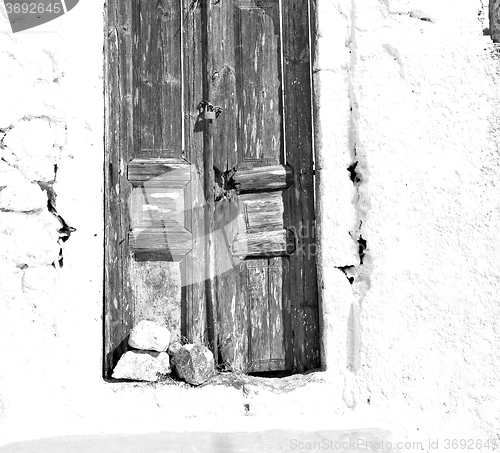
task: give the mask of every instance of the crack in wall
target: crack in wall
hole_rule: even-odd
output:
[[[47,197],[47,209],[58,221],[61,227],[57,230],[58,234],[58,242],[60,250],[58,258],[52,263],[52,267],[59,268],[63,266],[63,243],[67,241],[76,229],[68,224],[64,218],[58,212],[56,206],[56,201],[57,195],[54,186],[57,177],[58,165],[54,163],[53,176],[49,181],[45,180],[33,180],[30,182],[38,184],[41,190],[45,192]],[[5,163],[10,167],[18,170],[23,173],[23,166],[21,161],[14,150],[9,148],[5,141],[11,130],[15,130],[15,125],[12,125],[7,128],[0,130],[0,150],[5,151],[10,154],[11,159],[7,159],[6,156],[0,156],[0,160]],[[26,118],[21,121],[42,120],[46,121],[52,129],[54,123],[49,117],[43,116]],[[33,210],[21,211],[25,214],[36,214],[42,210],[38,208]],[[55,138],[52,146],[62,150],[63,145],[57,143]],[[16,209],[0,209],[0,212],[9,212],[16,211]],[[0,191],[7,187],[1,184]],[[33,178],[26,178],[29,180]]]
[[[348,76],[350,107],[350,119],[349,126],[350,146],[352,158],[351,164],[347,168],[356,193],[353,202],[355,209],[355,225],[349,233],[353,241],[357,243],[359,262],[353,265],[338,268],[346,275],[351,286],[354,298],[349,314],[346,345],[347,351],[347,361],[346,366],[349,371],[354,374],[361,368],[361,314],[364,300],[370,288],[370,276],[372,268],[372,260],[369,247],[369,234],[366,228],[366,221],[370,207],[370,203],[368,187],[369,173],[366,150],[359,134],[359,109],[356,86],[356,70],[358,55],[356,29],[356,2],[352,0],[351,6],[350,31],[350,38],[348,44],[350,59]],[[351,384],[346,386],[344,393],[344,400],[349,407],[354,407],[356,402],[352,394],[352,379],[348,379]]]
[[[56,180],[58,167],[56,163],[54,166],[54,180],[47,182],[37,181],[37,182],[41,189],[45,191],[47,195],[47,210],[60,222],[61,226],[58,230],[59,236],[58,241],[60,248],[59,256],[57,260],[52,263],[52,267],[59,268],[63,267],[64,258],[63,255],[63,245],[70,237],[72,233],[76,231],[76,228],[70,226],[58,212],[56,208],[56,201],[57,195],[54,189],[54,184]]]

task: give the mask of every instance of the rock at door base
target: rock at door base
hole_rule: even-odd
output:
[[[160,376],[171,373],[169,355],[165,352],[157,353],[156,357],[147,353],[141,353],[133,351],[127,351],[119,360],[113,372],[112,377],[115,379],[127,379],[154,382],[158,381]]]
[[[150,350],[160,352],[166,351],[169,345],[171,337],[171,333],[167,328],[150,321],[142,320],[131,331],[128,343],[133,348],[144,350]]]
[[[211,351],[204,346],[189,344],[184,346],[174,355],[173,362],[178,377],[193,385],[200,385],[214,375],[215,371],[214,357]]]

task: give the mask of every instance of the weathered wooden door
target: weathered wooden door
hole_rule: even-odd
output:
[[[105,367],[106,377],[125,348],[128,332],[139,319],[153,319],[167,324],[176,335],[211,346],[221,367],[252,372],[284,370],[301,371],[319,366],[318,309],[315,258],[313,169],[309,35],[309,6],[307,0],[132,0],[125,2],[116,0],[109,3],[107,59],[108,77],[108,129],[107,140]],[[205,120],[199,103],[204,99],[222,108],[221,116],[212,121]]]

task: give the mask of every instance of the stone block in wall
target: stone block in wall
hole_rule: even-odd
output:
[[[26,292],[33,292],[33,294],[37,294],[53,287],[54,287],[57,273],[57,269],[51,266],[39,266],[25,269],[23,277],[23,290]]]
[[[35,118],[20,121],[16,123],[7,132],[2,142],[6,148],[5,152],[7,161],[19,168],[28,180],[33,181],[50,181],[54,180],[54,165],[58,162],[60,149],[58,147],[54,147],[54,143],[63,141],[61,134],[55,127],[51,127],[49,120],[44,118]]]
[[[10,52],[4,51],[0,53],[0,69],[0,96],[2,104],[2,108],[0,108],[0,129],[5,129],[11,126],[13,122],[21,118],[27,113],[27,109],[29,105],[29,93],[31,90],[31,84],[26,70]],[[17,89],[13,89],[14,85]]]
[[[59,237],[58,230],[61,226],[57,219],[46,210],[36,214],[28,214],[13,212],[8,212],[0,213],[0,245],[0,259],[13,264],[18,267],[31,266],[49,265],[58,259],[60,248],[58,241]]]
[[[0,258],[0,318],[6,319],[5,310],[8,311],[9,307],[8,302],[12,300],[19,302],[23,299],[22,285],[23,271],[17,267],[13,266],[11,262]],[[2,239],[0,237],[0,243],[3,245]]]
[[[47,196],[41,189],[37,183],[30,182],[20,176],[16,181],[10,181],[10,184],[0,191],[0,210],[17,211],[25,212],[45,209],[47,206]]]
[[[16,168],[10,165],[5,161],[0,159],[0,187],[5,187],[16,183],[18,180],[23,178],[22,173]]]

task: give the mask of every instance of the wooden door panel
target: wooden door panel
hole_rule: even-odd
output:
[[[168,326],[174,339],[180,338],[181,334],[181,270],[178,262],[158,261],[152,263],[148,262],[133,260],[131,264],[130,279],[132,283],[133,298],[136,302],[134,308],[134,322],[136,323],[142,320],[150,320]]]
[[[211,66],[209,70],[209,82],[211,86],[211,101],[223,109],[224,122],[215,121],[213,125],[214,141],[214,166],[222,173],[237,166],[237,156],[234,151],[238,148],[238,122],[239,100],[237,96],[236,79],[237,62],[235,58],[236,53],[235,46],[235,19],[233,2],[221,1],[210,10],[210,24],[212,32],[209,37],[209,46],[217,51],[211,51],[209,61]]]
[[[285,304],[290,306],[291,326],[292,332],[286,336],[289,342],[288,348],[293,351],[290,357],[293,362],[293,368],[300,371],[318,367],[320,362],[319,351],[319,320],[316,265],[313,163],[311,87],[310,43],[310,25],[309,2],[302,0],[287,0],[282,2],[283,57],[284,63],[283,85],[284,93],[284,112],[286,161],[294,170],[294,184],[285,193],[285,209],[284,222],[296,235],[296,252],[289,257],[289,267],[284,289]]]
[[[256,372],[282,370],[287,370],[284,340],[282,294],[282,258],[271,258],[262,263],[262,260],[247,260],[247,266],[250,312],[250,352],[248,372]]]
[[[206,26],[202,20],[200,8],[194,6],[193,0],[182,0],[182,28],[183,70],[184,78],[183,89],[184,121],[184,157],[191,165],[191,182],[186,188],[186,206],[191,207],[185,210],[185,226],[193,235],[192,250],[181,263],[181,271],[182,285],[181,289],[182,313],[182,323],[181,328],[183,335],[191,341],[200,344],[208,344],[206,294],[205,243],[206,227],[203,213],[206,206],[205,194],[203,189],[204,171],[203,124],[200,120],[197,106],[204,97],[206,75],[203,70],[203,54],[207,52],[203,47],[203,36]]]
[[[232,244],[233,255],[244,259],[231,279],[238,282],[236,296],[229,285],[225,289],[217,287],[218,315],[222,321],[219,326],[220,341],[231,344],[221,354],[224,361],[249,371],[302,370],[319,365],[315,257],[308,251],[315,238],[308,236],[295,237],[305,223],[314,229],[314,212],[311,129],[311,104],[308,24],[308,2],[294,3],[294,8],[287,8],[288,41],[282,46],[281,28],[280,1],[236,0],[232,2],[221,2],[212,9],[212,29],[222,32],[222,44],[218,35],[212,36],[212,74],[220,74],[227,68],[235,68],[233,85],[233,71],[225,70],[231,77],[212,80],[216,104],[229,107],[214,124],[215,132],[214,144],[216,165],[220,173],[232,174],[229,186],[237,189],[238,231]],[[235,306],[235,296],[250,325],[235,332],[231,313]],[[246,351],[242,348],[232,357],[236,349],[228,339],[248,347]],[[291,43],[290,38],[297,28],[301,43]],[[229,32],[223,32],[223,19],[230,22]],[[292,97],[299,95],[301,100],[292,106]],[[285,99],[290,110],[285,119]],[[305,136],[297,138],[296,126]],[[215,247],[221,250],[228,245],[222,243]],[[236,112],[237,127],[232,131]],[[305,83],[299,89],[294,85],[298,83]]]
[[[284,165],[273,165],[275,166],[256,167],[246,170],[239,170],[235,172],[231,179],[231,183],[237,188],[240,193],[267,190],[286,189],[294,182],[293,171],[291,167]]]
[[[281,150],[281,122],[282,124],[280,89],[281,84],[280,77],[281,72],[279,4],[278,0],[265,2],[241,0],[236,0],[234,4],[236,18],[235,23],[235,51],[236,81],[239,110],[238,119],[240,165],[244,162],[256,162],[278,163]]]
[[[226,198],[217,203],[215,209],[215,277],[217,316],[219,327],[219,336],[218,340],[221,365],[228,369],[245,371],[248,365],[248,343],[249,307],[247,301],[242,292],[246,286],[243,271],[246,267],[246,263],[237,256],[233,256],[231,246],[238,232],[238,216],[239,212],[237,200],[234,192]]]
[[[192,249],[193,239],[192,234],[185,224],[185,216],[187,196],[186,191],[191,179],[191,166],[184,159],[133,159],[128,165],[128,179],[133,186],[131,194],[131,216],[130,223],[131,231],[129,237],[130,248],[136,260],[145,261],[178,261],[184,258]],[[136,274],[134,280],[140,279],[140,275]]]
[[[241,194],[238,198],[239,205],[238,226],[238,233],[234,240],[232,251],[235,256],[245,257],[256,256],[278,256],[292,254],[295,248],[295,241],[293,233],[285,228],[283,222],[283,191],[274,192],[262,192]]]
[[[182,122],[183,110],[182,106],[181,35],[181,8],[178,0],[132,0],[135,7],[133,29],[134,55],[134,72],[136,76],[134,91],[136,150],[134,154],[138,157],[181,157],[182,149]]]
[[[129,206],[128,197],[131,188],[126,172],[122,171],[133,147],[133,112],[132,97],[133,89],[132,46],[130,31],[132,27],[132,2],[111,2],[108,6],[108,15],[106,42],[106,85],[105,102],[107,114],[106,122],[105,185],[105,260],[104,333],[103,376],[109,378],[115,365],[122,354],[126,351],[128,335],[133,325],[133,316],[134,308],[129,281],[130,261],[128,257],[128,232]]]
[[[133,0],[132,23],[129,30],[133,47],[133,58],[128,63],[133,67],[133,144],[129,152],[129,159],[124,162],[131,188],[129,199],[130,210],[128,248],[129,272],[127,278],[131,293],[129,302],[133,307],[133,324],[145,319],[163,323],[171,329],[174,337],[181,338],[181,267],[179,263],[191,251],[193,242],[192,234],[185,223],[184,214],[187,199],[186,190],[191,178],[190,165],[183,158],[183,113],[182,98],[181,37],[180,28],[182,20],[181,6],[177,0]]]

